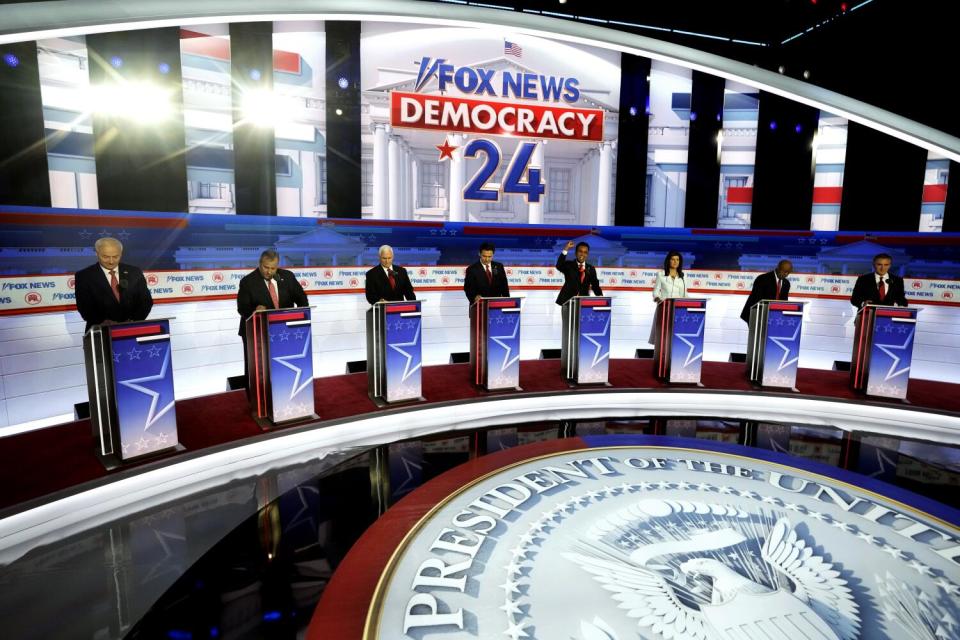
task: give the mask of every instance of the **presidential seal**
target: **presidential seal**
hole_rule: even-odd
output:
[[[601,640],[720,640],[960,638],[960,531],[956,511],[865,478],[859,487],[854,476],[795,459],[744,448],[674,448],[648,445],[592,447],[526,460],[475,480],[440,503],[409,532],[383,573],[367,619],[366,638]],[[583,439],[600,446],[603,437]]]

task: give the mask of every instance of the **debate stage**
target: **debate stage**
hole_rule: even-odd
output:
[[[177,401],[178,432],[185,452],[131,465],[109,473],[96,457],[88,419],[7,437],[0,452],[1,513],[9,515],[143,473],[252,444],[269,451],[273,438],[302,435],[337,426],[341,444],[379,444],[417,435],[417,426],[436,431],[507,423],[548,416],[559,419],[635,415],[718,416],[746,419],[792,420],[796,422],[829,424],[851,431],[855,429],[944,443],[958,443],[960,435],[953,424],[960,415],[960,385],[919,379],[910,380],[908,403],[867,399],[850,390],[848,373],[800,368],[797,378],[797,393],[755,390],[746,378],[743,363],[703,362],[702,388],[661,383],[655,379],[650,359],[611,359],[608,387],[583,386],[571,388],[562,377],[558,360],[521,361],[521,392],[484,393],[470,384],[469,364],[458,364],[423,367],[422,382],[425,402],[405,403],[379,410],[367,396],[367,378],[365,372],[314,379],[315,407],[319,420],[262,432],[251,416],[243,390]],[[350,425],[373,418],[380,424],[375,436],[358,425],[352,432]],[[863,416],[870,416],[869,428],[857,422]],[[497,405],[484,412],[484,404],[495,401]]]

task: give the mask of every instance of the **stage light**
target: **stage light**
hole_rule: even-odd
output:
[[[291,101],[275,94],[271,90],[259,89],[254,89],[243,92],[241,112],[244,121],[259,127],[274,127],[278,124],[292,120],[295,114]]]
[[[842,12],[846,12],[848,8],[848,4],[845,2],[840,4],[840,8]]]
[[[6,53],[3,57],[4,63],[8,66],[12,68],[19,66],[20,62],[19,58],[14,54],[10,53]]]
[[[771,121],[769,125],[770,130],[775,130],[777,129],[777,125],[776,121]]]
[[[780,65],[779,67],[778,65],[778,73],[783,74],[784,74],[786,69],[784,65]]]
[[[123,66],[123,59],[119,56],[112,56],[110,59],[110,63],[114,68],[118,69]]]
[[[335,114],[338,116],[342,116],[343,112],[342,109],[338,108],[335,110]]]
[[[803,78],[806,80],[810,78],[811,74],[809,70],[804,70],[802,74]]]
[[[262,76],[260,69],[251,69],[248,74],[251,80],[255,81],[259,81]]]
[[[628,111],[630,116],[636,116],[638,111],[636,107],[634,106],[630,106]]]
[[[127,119],[142,123],[156,123],[164,121],[171,116],[173,109],[169,91],[147,83],[131,83],[118,85],[103,85],[91,87],[89,97],[89,111]]]
[[[158,63],[158,69],[159,73],[166,75],[170,72],[171,68],[169,64],[164,62]]]
[[[720,112],[719,111],[716,115],[716,120],[717,122],[721,122],[722,120],[722,113]]]
[[[339,76],[337,83],[340,89],[345,90],[349,87],[349,80],[344,76]]]
[[[795,128],[795,132],[799,134],[802,132],[802,125],[800,124],[796,124]]]
[[[689,119],[694,122],[697,118],[697,112],[691,110]]]

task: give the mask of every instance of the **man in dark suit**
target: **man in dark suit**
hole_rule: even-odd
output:
[[[888,272],[892,264],[892,257],[884,252],[873,257],[873,273],[861,275],[857,280],[850,300],[851,304],[859,309],[865,304],[870,304],[900,306],[909,306],[905,296],[905,291],[903,279]]]
[[[744,306],[740,316],[742,320],[749,323],[750,313],[751,308],[758,302],[762,300],[788,300],[790,282],[787,278],[792,272],[792,263],[788,260],[781,260],[774,271],[763,273],[754,280],[751,292]]]
[[[574,247],[574,241],[568,241],[556,263],[556,269],[564,275],[565,281],[556,300],[556,304],[562,305],[572,297],[589,295],[591,288],[595,296],[603,295],[597,276],[595,267],[587,263],[589,252],[589,245],[584,241],[576,245],[575,254],[575,260],[571,261],[565,260],[569,250]]]
[[[80,271],[75,274],[75,293],[78,312],[86,322],[85,332],[95,325],[142,320],[146,318],[153,306],[153,300],[142,271],[137,267],[121,262],[123,248],[121,242],[113,238],[101,238],[94,243],[98,262]]]
[[[286,308],[295,306],[304,307],[309,306],[308,298],[294,274],[287,270],[279,268],[279,254],[271,249],[261,252],[258,268],[249,273],[240,280],[237,298],[237,309],[240,316],[239,331],[244,347],[245,379],[248,375],[245,322],[254,312],[260,310]]]
[[[415,300],[416,298],[411,282],[405,269],[393,264],[393,249],[388,245],[382,245],[379,250],[379,265],[367,271],[365,279],[365,293],[367,301],[372,305],[380,301],[392,301]]]
[[[494,244],[485,242],[480,245],[479,252],[479,260],[467,267],[465,274],[464,287],[465,294],[470,304],[474,303],[482,297],[509,297],[509,285],[504,267],[501,263],[493,261],[495,250]]]

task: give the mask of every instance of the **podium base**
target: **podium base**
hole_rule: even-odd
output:
[[[488,394],[508,393],[521,392],[523,391],[523,388],[519,386],[516,387],[506,388],[488,389],[481,385],[473,385],[475,389],[481,392]]]
[[[122,460],[116,456],[104,456],[97,454],[97,458],[107,471],[112,471],[135,464],[147,461],[153,461],[177,454],[186,451],[186,447],[178,443],[177,445],[153,453],[129,460]]]
[[[265,432],[296,424],[319,420],[320,418],[315,412],[305,416],[301,416],[287,420],[276,422],[271,421],[270,419],[265,417],[261,418],[251,414],[258,427]]]
[[[425,402],[426,398],[422,396],[416,398],[412,398],[390,402],[382,398],[373,396],[372,394],[368,393],[368,398],[375,404],[377,408],[384,408],[390,406],[399,406],[421,402]]]
[[[583,387],[612,387],[613,385],[608,381],[593,383],[578,383],[571,379],[564,379],[567,384],[570,388]]]

